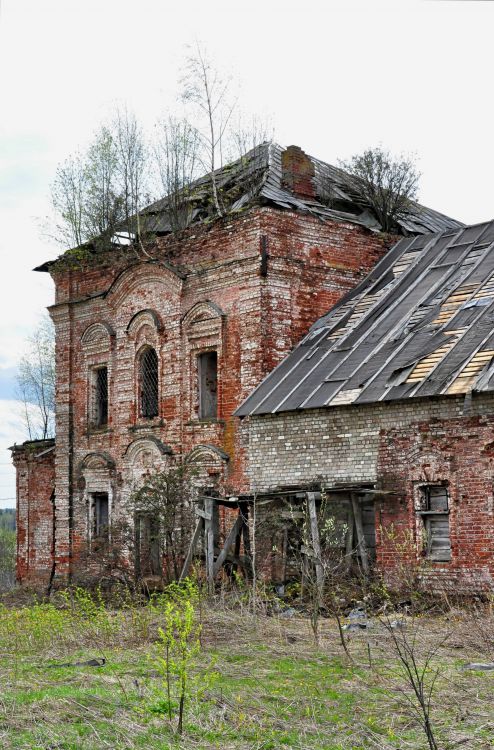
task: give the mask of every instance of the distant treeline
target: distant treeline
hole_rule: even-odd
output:
[[[16,513],[15,509],[0,509],[0,529],[4,529],[14,531],[15,529]]]

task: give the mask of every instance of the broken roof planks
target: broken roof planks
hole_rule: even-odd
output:
[[[286,359],[271,373],[237,410],[237,416],[253,415],[348,404],[360,404],[427,396],[452,395],[477,390],[494,390],[494,221],[440,234],[424,235],[400,240],[378,264],[363,282],[330,311],[313,325],[309,333]]]

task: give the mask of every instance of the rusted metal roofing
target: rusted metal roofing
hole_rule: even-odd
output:
[[[308,157],[313,162],[316,198],[312,199],[298,195],[283,185],[282,172],[282,147],[269,141],[257,146],[240,159],[215,172],[218,190],[229,214],[255,204],[272,205],[282,209],[299,211],[312,214],[322,219],[351,222],[365,226],[374,231],[380,231],[381,227],[375,216],[359,195],[355,179],[342,170],[312,157]],[[463,226],[462,223],[417,203],[411,203],[409,213],[398,220],[397,233],[406,235],[430,233]],[[194,182],[188,191],[193,223],[212,218],[211,179],[208,174]],[[163,198],[142,211],[146,229],[158,233],[165,233],[172,230],[167,216],[167,199]]]
[[[261,383],[236,412],[238,416],[272,413],[346,404],[359,404],[407,398],[457,394],[494,390],[494,221],[464,228],[460,230],[401,239],[376,266],[364,281],[314,324],[307,335],[286,359]]]

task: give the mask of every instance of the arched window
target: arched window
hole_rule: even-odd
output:
[[[156,352],[153,348],[149,347],[144,350],[141,356],[140,361],[139,383],[140,387],[140,416],[150,418],[158,416],[158,358]]]

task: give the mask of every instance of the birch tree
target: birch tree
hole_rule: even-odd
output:
[[[54,436],[55,388],[55,349],[54,328],[50,319],[46,316],[28,340],[28,345],[26,353],[20,361],[17,376],[17,394],[22,406],[22,418],[29,440],[46,439]]]
[[[156,143],[154,147],[155,159],[160,184],[163,194],[166,198],[167,213],[172,231],[179,231],[186,228],[190,223],[193,217],[191,186],[195,178],[199,176],[199,135],[197,129],[190,124],[186,119],[169,116],[158,123]]]
[[[210,175],[213,202],[217,215],[221,217],[225,214],[225,208],[222,202],[216,174],[216,170],[223,165],[223,157],[227,139],[228,129],[236,103],[231,94],[231,78],[223,77],[213,64],[203,47],[197,42],[195,49],[187,58],[182,83],[182,98],[186,104],[192,105],[196,113],[203,154],[201,158],[204,167]]]

